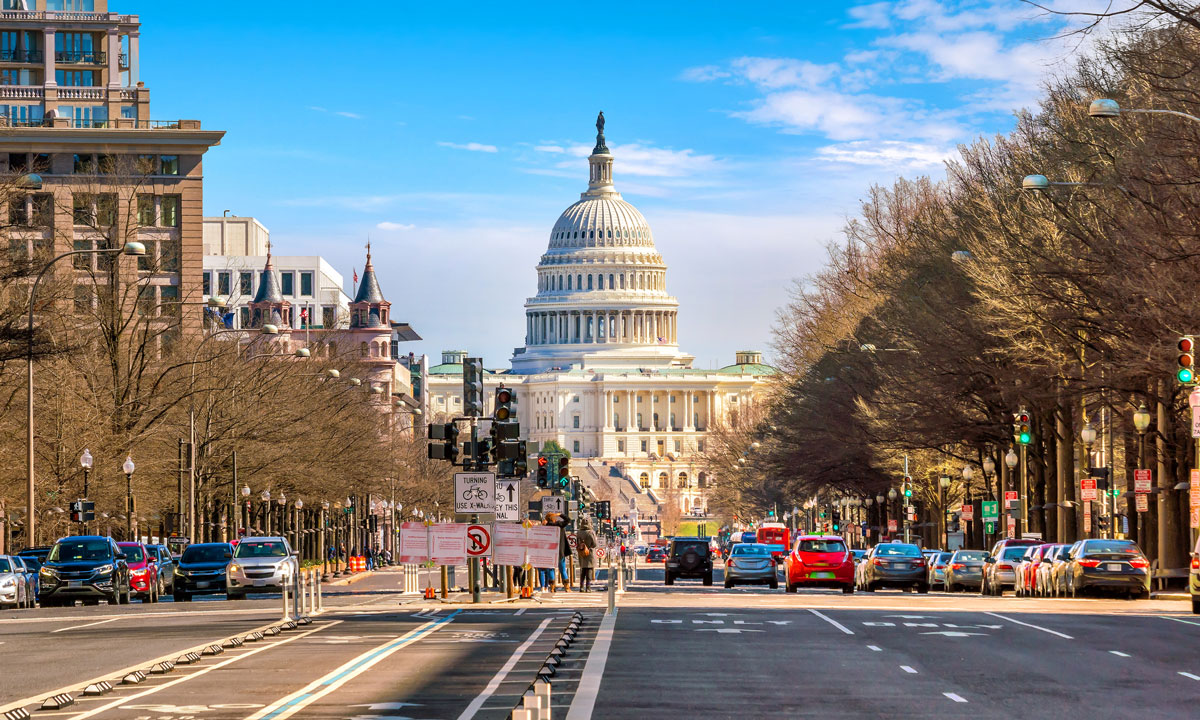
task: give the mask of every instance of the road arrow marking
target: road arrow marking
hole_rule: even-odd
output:
[[[956,637],[979,636],[986,636],[989,634],[983,633],[972,633],[957,631],[936,631],[932,632],[923,632],[922,635],[941,635],[947,637]]]
[[[895,618],[915,620],[922,619],[933,619],[938,616],[930,616],[908,615],[886,615],[883,617],[890,617]]]
[[[715,632],[725,634],[737,634],[747,632],[765,632],[761,630],[730,628],[703,628],[695,630],[701,632]]]
[[[374,711],[379,710],[393,710],[402,709],[408,707],[421,707],[421,704],[402,702],[387,702],[383,703],[357,704],[350,707],[365,707],[370,710]]]

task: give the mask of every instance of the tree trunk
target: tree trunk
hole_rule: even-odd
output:
[[[1128,518],[1128,530],[1127,537],[1140,545],[1135,499],[1133,491],[1134,487],[1134,472],[1137,467],[1137,439],[1134,433],[1122,432],[1125,483],[1122,495],[1124,501],[1118,506],[1118,512]]]
[[[1043,474],[1043,492],[1040,502],[1043,506],[1058,503],[1059,492],[1058,453],[1059,444],[1056,421],[1057,413],[1052,410],[1041,418],[1042,428],[1044,467]],[[1059,542],[1058,525],[1058,510],[1057,505],[1053,508],[1045,508],[1041,513],[1044,531],[1043,538],[1045,542]]]
[[[1157,456],[1157,480],[1158,490],[1157,497],[1159,521],[1158,526],[1158,566],[1161,571],[1184,566],[1180,550],[1179,535],[1180,525],[1178,495],[1174,490],[1175,476],[1167,442],[1167,436],[1174,437],[1174,427],[1168,407],[1163,401],[1164,385],[1160,380],[1158,387],[1157,415],[1159,432],[1156,438]]]

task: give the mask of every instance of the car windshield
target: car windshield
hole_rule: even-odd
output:
[[[37,558],[26,556],[18,556],[25,565],[28,570],[32,572],[40,570],[41,563]]]
[[[916,557],[921,557],[922,555],[918,547],[914,545],[896,544],[886,544],[877,546],[876,551],[876,556]]]
[[[12,563],[11,564],[8,558],[0,557],[0,573],[9,572],[14,572],[16,571]]]
[[[1018,560],[1023,558],[1028,550],[1027,547],[1020,546],[1016,547],[1009,547],[1005,548],[1002,554],[1002,558],[1006,560]]]
[[[702,554],[705,552],[708,547],[707,543],[699,542],[676,542],[674,548],[676,552],[681,554],[690,550]]]
[[[225,545],[195,545],[187,547],[182,556],[182,562],[189,563],[203,563],[220,562],[226,559],[226,553],[230,553],[230,548]]]
[[[145,558],[142,547],[140,546],[132,545],[130,546],[120,546],[121,550],[125,553],[127,562],[132,563],[137,563],[142,562]]]
[[[79,540],[73,539],[61,541],[54,546],[48,557],[48,561],[55,562],[73,562],[111,559],[111,547],[108,540],[100,539],[93,539]]]
[[[947,552],[944,552],[937,555],[936,561],[940,563],[944,563],[948,562],[952,554]]]
[[[259,542],[249,543],[243,542],[238,545],[234,557],[241,558],[270,557],[286,557],[287,553],[283,543],[281,542]]]
[[[1104,540],[1098,541],[1090,541],[1084,544],[1083,554],[1100,553],[1139,554],[1140,552],[1136,544],[1130,541]]]
[[[734,549],[732,555],[737,556],[766,556],[770,554],[769,546],[761,544],[738,544]]]
[[[846,549],[844,543],[840,540],[810,539],[806,539],[798,542],[798,551],[803,552],[830,553],[844,553]]]
[[[962,551],[954,554],[954,560],[958,562],[982,562],[987,555],[982,551]]]

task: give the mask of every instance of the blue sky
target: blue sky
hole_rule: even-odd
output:
[[[434,354],[455,346],[483,356],[488,366],[503,367],[524,335],[523,301],[537,289],[534,269],[556,218],[585,188],[595,112],[604,109],[618,190],[646,215],[669,267],[668,288],[681,301],[679,342],[700,367],[727,365],[738,348],[769,349],[771,326],[793,280],[819,269],[825,250],[870,184],[923,173],[938,174],[957,144],[1012,128],[1012,110],[1037,102],[1039,82],[1075,50],[1075,43],[1056,38],[1063,22],[1016,0],[971,1],[666,3],[385,3],[263,2],[206,6],[114,0],[113,10],[142,15],[142,67],[155,119],[196,118],[228,134],[205,160],[206,214],[255,215],[270,229],[277,253],[324,255],[349,278],[371,236],[374,260],[395,319],[409,321],[426,340],[409,349]],[[1091,0],[1057,0],[1060,7],[1092,5]]]

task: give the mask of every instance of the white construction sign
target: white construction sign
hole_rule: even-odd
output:
[[[454,484],[455,512],[465,514],[485,513],[490,514],[495,512],[495,501],[496,479],[494,473],[486,472],[479,473],[454,473]]]
[[[513,523],[496,523],[493,528],[492,541],[492,560],[494,564],[501,566],[519,566],[525,564],[526,552],[526,531],[522,525]]]

